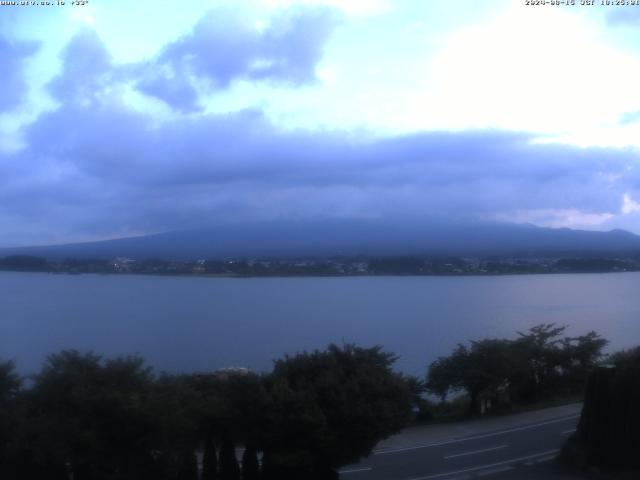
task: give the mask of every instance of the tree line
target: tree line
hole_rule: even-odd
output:
[[[330,345],[326,350],[301,353],[276,360],[271,373],[257,374],[241,370],[225,370],[212,373],[157,374],[139,357],[103,358],[95,354],[65,351],[49,356],[38,373],[24,379],[17,374],[12,361],[0,363],[0,479],[45,478],[55,480],[251,480],[326,479],[337,478],[336,470],[369,454],[377,443],[418,418],[434,418],[443,410],[424,393],[438,396],[441,404],[451,398],[466,406],[466,413],[475,415],[503,407],[582,393],[589,374],[602,362],[607,341],[594,332],[575,337],[565,336],[565,327],[542,323],[513,339],[486,339],[458,345],[449,356],[440,357],[429,366],[424,380],[399,374],[391,369],[397,357],[378,346],[369,348]]]
[[[566,327],[551,323],[534,326],[524,333],[519,332],[517,339],[486,339],[458,345],[450,355],[441,357],[431,363],[427,374],[426,389],[444,402],[448,395],[463,392],[467,401],[469,412],[475,414],[509,405],[535,402],[552,397],[559,397],[582,393],[589,374],[604,358],[603,351],[608,342],[594,331],[575,337],[564,336]]]
[[[443,256],[399,256],[373,257],[360,255],[354,256],[282,258],[240,258],[196,260],[175,260],[157,258],[133,259],[80,258],[50,259],[26,255],[11,255],[0,259],[0,271],[39,272],[77,274],[124,274],[246,276],[256,277],[273,276],[350,276],[373,275],[489,275],[563,273],[640,271],[640,258],[635,258],[582,257],[549,259],[525,258],[484,258],[472,259]]]
[[[39,372],[28,380],[28,387],[18,375],[12,362],[0,363],[0,479],[46,478],[53,480],[193,480],[314,479],[337,478],[336,469],[369,454],[377,442],[402,428],[410,418],[412,397],[407,379],[390,368],[396,358],[379,347],[365,348],[330,345],[326,350],[287,356],[274,362],[273,372],[261,375],[240,371],[224,371],[213,374],[155,375],[140,357],[105,359],[94,354],[66,351],[49,356]]]

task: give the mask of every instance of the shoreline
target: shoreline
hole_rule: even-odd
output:
[[[420,273],[416,274],[408,273],[394,273],[330,274],[293,273],[289,274],[266,274],[260,275],[225,273],[218,274],[212,273],[164,273],[142,272],[76,272],[54,271],[22,270],[14,270],[0,269],[0,273],[17,273],[32,274],[37,273],[58,276],[82,276],[86,275],[105,276],[139,276],[162,277],[205,278],[246,279],[277,278],[350,278],[399,277],[428,277],[461,278],[478,277],[476,278],[539,275],[575,275],[586,274],[593,275],[638,273],[640,270],[617,271],[613,270],[605,271],[543,271],[521,272],[489,273]]]

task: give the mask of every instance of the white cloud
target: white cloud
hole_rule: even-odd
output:
[[[260,3],[268,7],[275,8],[289,7],[297,5],[322,5],[334,7],[342,11],[346,14],[353,17],[376,15],[384,14],[390,12],[393,8],[393,2],[390,0],[260,0]]]
[[[601,230],[610,221],[616,217],[611,213],[599,213],[585,212],[578,209],[570,208],[572,209],[542,209],[520,210],[513,212],[496,214],[487,216],[488,219],[498,221],[520,223],[529,223],[547,227],[562,228],[592,229]]]
[[[84,6],[81,8],[71,8],[70,10],[69,17],[71,21],[91,26],[94,26],[96,23],[96,16],[94,10],[89,6]]]
[[[326,67],[321,67],[316,69],[316,76],[326,84],[330,85],[335,83],[337,78],[337,73],[335,68],[328,66],[324,66]]]
[[[625,193],[623,197],[623,204],[621,210],[623,214],[632,214],[640,212],[640,203],[634,201],[628,193]]]
[[[619,128],[618,121],[623,112],[640,110],[640,91],[636,87],[640,82],[640,57],[607,44],[604,30],[586,17],[562,9],[548,8],[529,8],[519,5],[510,8],[489,22],[466,27],[444,36],[439,41],[439,51],[426,64],[422,91],[395,117],[399,121],[404,121],[407,127],[437,129],[496,128],[537,132],[559,136],[571,143],[591,145],[640,145],[637,124]]]

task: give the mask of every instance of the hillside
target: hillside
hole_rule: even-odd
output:
[[[518,257],[608,256],[633,255],[640,252],[640,237],[624,230],[614,230],[605,232],[544,228],[528,225],[489,223],[459,224],[451,223],[426,223],[373,220],[325,220],[321,221],[280,221],[256,223],[230,224],[196,230],[176,231],[146,236],[66,245],[11,248],[0,248],[0,256],[23,254],[54,258],[102,258],[125,257],[136,259],[153,258],[184,260],[203,258],[253,257],[321,257],[342,255],[389,256],[416,255],[434,255]]]

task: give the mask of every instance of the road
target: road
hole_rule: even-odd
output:
[[[538,466],[554,459],[562,445],[575,429],[579,418],[580,405],[573,405],[490,420],[451,425],[449,439],[445,435],[447,427],[441,425],[434,427],[439,432],[435,434],[426,427],[421,427],[382,445],[369,457],[360,463],[343,468],[339,477],[343,480],[462,480],[475,478],[500,479],[529,477],[526,470],[535,470]],[[467,435],[452,437],[461,431],[467,431]]]

